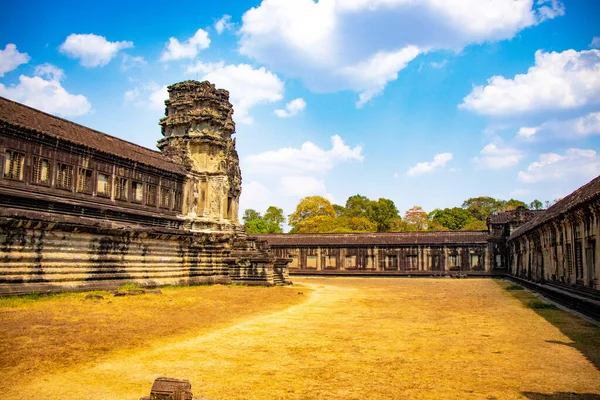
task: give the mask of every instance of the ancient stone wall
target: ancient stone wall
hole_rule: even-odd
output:
[[[546,282],[583,289],[600,290],[600,250],[596,241],[600,236],[600,223],[599,219],[600,203],[600,196],[588,201],[534,227],[511,237],[509,241],[510,255],[509,273],[518,277],[540,283]]]
[[[19,218],[0,216],[0,295],[102,289],[115,289],[126,283],[135,283],[141,286],[181,285],[234,282],[248,284],[272,285],[288,283],[286,262],[277,262],[267,249],[260,249],[261,244],[251,240],[242,240],[234,234],[186,232],[174,229],[159,229],[101,223],[74,218],[64,218],[62,222],[53,222],[47,219]]]
[[[420,274],[469,272],[480,274],[489,274],[494,272],[489,263],[487,236],[486,232],[424,232],[418,233],[377,233],[288,235],[252,235],[252,237],[267,241],[277,257],[290,260],[289,269],[291,273],[375,273]]]
[[[238,157],[232,135],[235,130],[227,91],[217,89],[208,82],[187,81],[170,87],[165,119],[160,120],[165,137],[159,144],[164,153],[153,151],[50,115],[0,97],[0,294],[112,288],[131,282],[142,286],[234,282],[269,285],[289,283],[287,260],[277,259],[265,245],[247,237],[237,219],[241,180]]]

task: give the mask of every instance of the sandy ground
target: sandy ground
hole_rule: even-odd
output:
[[[570,393],[588,394],[584,398],[600,398],[600,372],[587,355],[579,351],[571,339],[492,280],[315,278],[295,278],[293,291],[302,293],[303,302],[278,312],[252,317],[229,326],[198,334],[191,333],[175,338],[157,338],[142,347],[112,352],[100,361],[81,363],[16,383],[3,382],[1,390],[6,399],[137,399],[148,394],[154,378],[161,376],[190,379],[194,395],[215,399],[515,399],[523,398],[548,399],[571,398]],[[585,327],[597,335],[596,327]],[[591,351],[600,352],[599,344]]]

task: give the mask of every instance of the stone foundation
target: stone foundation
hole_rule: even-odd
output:
[[[142,287],[224,283],[235,283],[269,285],[290,283],[280,268],[274,268],[277,262],[260,243],[243,238],[244,233],[220,232],[202,233],[177,230],[148,228],[87,220],[83,218],[66,217],[59,223],[48,221],[41,217],[35,218],[0,217],[0,295],[91,290],[113,290],[126,283],[134,283]],[[244,244],[244,248],[235,248],[238,242]]]

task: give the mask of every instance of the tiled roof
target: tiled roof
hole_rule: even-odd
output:
[[[249,236],[261,240],[266,240],[270,245],[277,246],[315,246],[322,245],[339,246],[362,245],[454,245],[483,244],[487,243],[488,231],[425,231],[423,232],[368,233],[335,233],[313,234],[255,234]]]
[[[103,133],[46,113],[13,101],[0,97],[0,124],[6,124],[35,131],[53,137],[139,163],[177,174],[185,174],[185,169],[161,153]]]
[[[562,215],[571,210],[591,200],[596,199],[600,196],[600,175],[588,183],[556,203],[543,212],[538,214],[532,219],[514,231],[511,236],[510,239],[517,237],[533,229],[542,224]]]
[[[488,223],[495,224],[502,224],[510,222],[524,220],[528,220],[532,218],[538,214],[544,212],[544,210],[529,210],[522,208],[524,209],[517,209],[498,213],[489,217],[488,218]]]

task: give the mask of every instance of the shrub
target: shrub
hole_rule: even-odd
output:
[[[531,300],[528,304],[530,308],[537,309],[552,309],[554,310],[558,309],[556,305],[542,301],[538,300]]]

